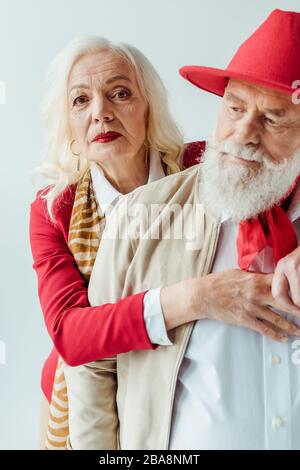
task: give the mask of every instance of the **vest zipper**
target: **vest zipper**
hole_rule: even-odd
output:
[[[186,333],[186,338],[182,347],[180,356],[176,366],[174,377],[172,384],[171,393],[171,398],[169,418],[168,425],[166,440],[163,449],[167,451],[170,437],[171,423],[173,407],[176,387],[179,370],[186,350],[187,344],[190,338],[195,321],[190,325],[187,335]],[[210,273],[214,259],[215,255],[218,238],[219,238],[220,224],[215,228],[215,233],[211,255],[208,266],[207,273]]]

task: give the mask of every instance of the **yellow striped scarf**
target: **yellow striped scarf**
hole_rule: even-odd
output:
[[[68,238],[68,246],[75,259],[78,268],[87,282],[89,281],[93,266],[100,242],[100,233],[103,228],[104,217],[102,219],[98,211],[98,204],[93,189],[91,174],[89,169],[77,184],[71,217]],[[46,441],[46,449],[51,450],[66,450],[69,432],[68,419],[68,404],[67,389],[64,374],[64,361],[59,357],[51,399]]]

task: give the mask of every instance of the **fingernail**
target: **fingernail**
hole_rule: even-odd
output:
[[[294,331],[295,335],[300,336],[300,329],[299,328],[295,328]]]

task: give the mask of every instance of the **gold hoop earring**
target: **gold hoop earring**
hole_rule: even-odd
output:
[[[79,152],[80,153],[75,153],[72,148],[72,145],[77,141],[73,140],[72,140],[70,144],[70,149],[71,151],[74,156],[80,156],[81,153]]]
[[[80,167],[80,157],[81,153],[80,152],[78,153],[74,153],[73,148],[72,150],[72,146],[75,141],[76,140],[72,140],[70,144],[70,149],[73,155],[77,157],[77,171],[79,171]]]

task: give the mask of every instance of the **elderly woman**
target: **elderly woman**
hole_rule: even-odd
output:
[[[55,346],[44,366],[42,376],[42,387],[45,397],[42,410],[41,446],[44,447],[46,424],[49,413],[49,403],[52,399],[47,445],[48,449],[64,449],[68,430],[67,397],[63,373],[64,363],[75,366],[131,350],[157,348],[156,328],[161,320],[150,307],[155,292],[142,292],[113,304],[90,307],[87,296],[88,282],[106,218],[118,198],[140,186],[181,169],[182,163],[186,166],[195,163],[203,148],[203,143],[188,145],[184,151],[181,135],[169,113],[165,89],[156,71],[146,58],[136,48],[126,45],[117,46],[102,38],[94,37],[74,41],[54,60],[49,70],[48,90],[43,109],[48,138],[45,162],[36,170],[46,178],[46,187],[38,192],[31,206],[30,225],[30,238],[35,270],[37,274],[39,296],[46,326]],[[58,362],[59,354],[63,359]]]

